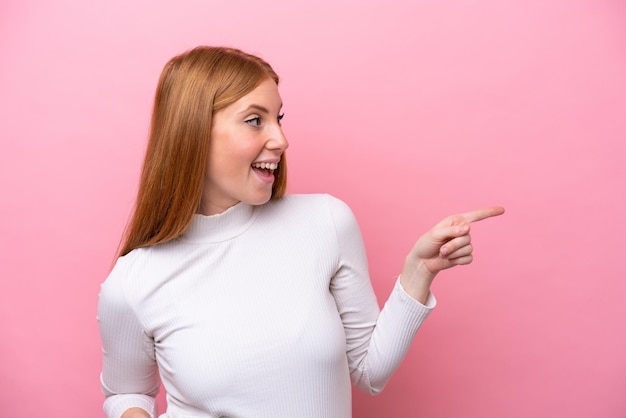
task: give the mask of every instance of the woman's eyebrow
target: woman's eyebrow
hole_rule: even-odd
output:
[[[249,111],[252,109],[254,109],[264,113],[269,114],[270,112],[267,108],[261,105],[255,104],[250,104],[250,105],[238,113],[244,113]],[[281,104],[278,110],[282,109],[282,102]]]
[[[256,104],[251,104],[243,110],[238,113],[243,113],[247,112],[252,109],[255,109],[261,112],[268,113],[269,113],[269,110],[263,106]]]

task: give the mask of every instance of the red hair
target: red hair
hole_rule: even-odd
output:
[[[173,58],[166,64],[161,74],[156,91],[149,138],[135,208],[123,239],[119,255],[122,256],[137,248],[167,242],[181,235],[188,227],[201,202],[213,114],[233,103],[253,90],[265,79],[270,78],[278,84],[279,78],[269,64],[259,58],[236,49],[220,47],[198,47]],[[286,186],[286,162],[283,154],[272,190],[272,200],[284,196]]]

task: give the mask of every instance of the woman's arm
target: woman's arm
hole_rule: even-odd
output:
[[[109,418],[116,418],[134,416],[140,412],[146,416],[156,417],[156,404],[155,397],[159,388],[158,372],[154,350],[154,341],[145,329],[133,307],[133,303],[129,302],[125,287],[130,279],[128,274],[132,258],[132,253],[119,259],[106,281],[102,284],[98,307],[98,319],[103,350],[103,362],[101,378],[102,389],[106,397],[104,404],[105,415]]]
[[[356,387],[372,394],[380,393],[404,358],[417,331],[437,303],[430,293],[430,286],[435,276],[440,270],[471,261],[471,246],[469,242],[469,223],[502,213],[502,208],[493,208],[447,218],[430,231],[420,238],[406,258],[402,273],[380,313],[370,281],[365,250],[358,225],[349,207],[337,199],[330,198],[329,203],[337,235],[339,265],[330,285],[346,334],[346,346],[351,378]]]

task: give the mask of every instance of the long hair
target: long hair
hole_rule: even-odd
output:
[[[134,211],[124,235],[119,255],[123,256],[135,249],[169,241],[181,235],[188,227],[201,202],[213,115],[218,111],[233,103],[253,90],[265,79],[272,78],[278,85],[279,77],[269,64],[259,58],[236,49],[220,47],[198,47],[173,58],[166,64],[161,74],[156,91],[149,138]],[[286,161],[283,154],[272,190],[272,200],[284,196],[286,186]]]

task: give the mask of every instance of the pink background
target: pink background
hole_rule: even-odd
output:
[[[433,287],[440,304],[418,335],[406,361],[381,396],[373,398],[355,392],[354,417],[626,417],[626,231],[625,220],[626,162],[626,5],[617,0],[336,1],[146,1],[119,2],[3,0],[0,4],[0,205],[0,412],[7,417],[56,416],[73,417],[102,416],[99,384],[100,344],[95,317],[99,286],[106,276],[134,198],[146,137],[154,89],[162,66],[172,56],[199,44],[233,45],[265,57],[281,75],[289,149],[290,192],[329,192],[347,201],[356,213],[365,237],[375,289],[383,303],[413,241],[445,215],[493,204],[505,205],[507,215],[474,226],[475,264],[441,274]]]

